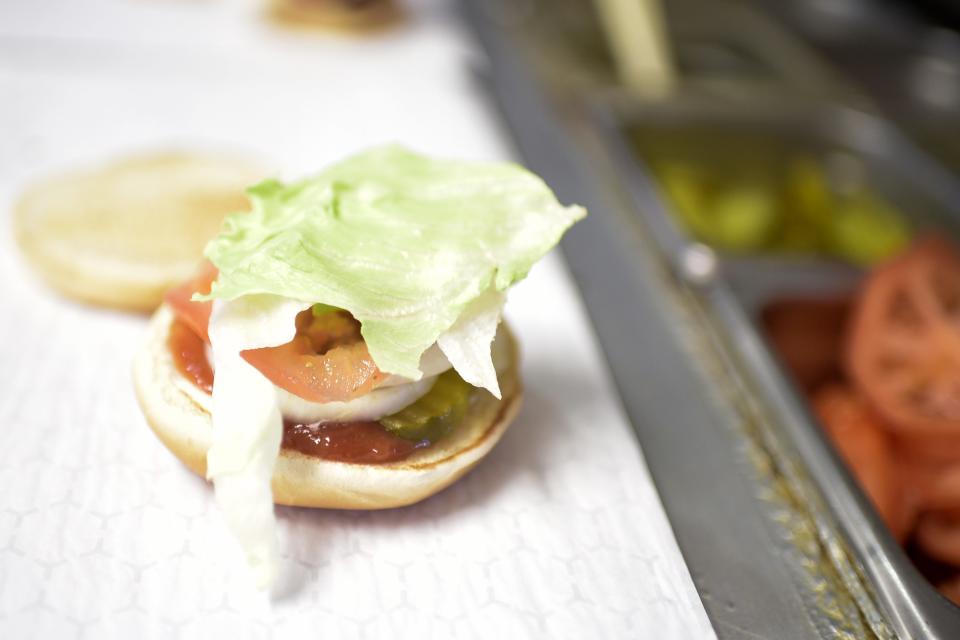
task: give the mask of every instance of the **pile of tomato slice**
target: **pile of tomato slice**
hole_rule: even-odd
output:
[[[926,238],[916,243],[909,251],[872,271],[853,300],[786,301],[774,304],[763,314],[769,339],[810,399],[811,405],[831,440],[896,538],[939,566],[936,578],[943,593],[960,604],[960,253],[941,238]]]
[[[347,401],[369,392],[387,377],[376,366],[360,333],[360,324],[349,313],[339,310],[326,310],[321,314],[308,309],[297,316],[296,334],[292,341],[283,345],[244,351],[240,355],[276,385],[306,400],[314,402]],[[214,266],[207,262],[193,279],[168,292],[164,300],[173,311],[176,318],[171,328],[169,341],[177,367],[202,390],[212,390],[213,372],[205,357],[204,344],[209,344],[208,329],[213,303],[192,301],[193,293],[208,293],[218,274]]]

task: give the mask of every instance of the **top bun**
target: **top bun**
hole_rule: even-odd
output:
[[[29,262],[49,284],[64,294],[84,302],[131,310],[154,311],[160,303],[165,291],[189,278],[197,269],[198,259],[207,241],[218,232],[225,215],[250,209],[245,188],[262,177],[265,170],[249,160],[211,153],[153,152],[130,156],[90,170],[73,172],[39,182],[26,189],[14,207],[13,220],[16,239]]]

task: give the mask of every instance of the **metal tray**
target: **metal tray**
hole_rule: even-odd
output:
[[[637,127],[702,131],[704,127],[771,138],[788,150],[853,154],[864,163],[866,184],[892,201],[920,227],[939,227],[956,234],[960,211],[960,187],[951,175],[912,147],[904,137],[877,117],[835,106],[783,105],[776,109],[726,111],[715,106],[672,104],[649,105],[599,104],[593,107],[594,119],[619,170],[619,178],[633,198],[635,209],[678,275],[690,283],[733,374],[739,376],[746,403],[756,402],[764,439],[796,491],[812,506],[821,543],[848,552],[855,560],[851,582],[862,572],[867,597],[874,598],[898,636],[924,638],[955,638],[960,632],[960,609],[939,595],[918,571],[887,530],[814,421],[805,402],[779,366],[754,321],[759,306],[773,297],[841,290],[856,285],[857,271],[823,259],[747,259],[719,256],[715,261],[680,230],[639,154],[629,145],[629,132]],[[701,257],[691,265],[691,250]]]

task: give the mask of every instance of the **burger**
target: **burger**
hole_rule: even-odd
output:
[[[204,251],[208,262],[195,278],[170,291],[150,322],[147,339],[134,364],[134,382],[141,408],[155,434],[188,468],[212,481],[217,503],[262,586],[272,583],[278,562],[273,503],[308,507],[374,509],[403,506],[427,498],[462,476],[494,448],[519,408],[521,393],[516,340],[501,319],[506,294],[586,211],[577,206],[562,206],[542,180],[515,164],[438,160],[395,145],[360,153],[296,183],[267,180],[248,189],[252,210],[229,216]]]

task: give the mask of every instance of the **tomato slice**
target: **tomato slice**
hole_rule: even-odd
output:
[[[168,339],[168,347],[172,355],[175,368],[201,390],[209,394],[212,393],[213,381],[213,372],[205,352],[205,344],[202,338],[189,326],[178,318],[171,324]]]
[[[955,565],[960,565],[960,519],[951,515],[931,513],[923,516],[917,525],[916,539],[921,548],[931,557],[944,562]]]
[[[901,475],[904,487],[919,509],[926,513],[934,512],[943,515],[960,518],[960,462],[935,462],[928,459],[901,457]]]
[[[905,457],[909,457],[930,465],[936,466],[942,464],[960,464],[960,437],[952,434],[911,434],[905,437],[900,433],[897,438],[897,448]]]
[[[297,336],[290,342],[280,346],[242,351],[241,356],[276,385],[303,399],[314,402],[346,401],[367,393],[387,377],[376,367],[362,338],[359,323],[346,311],[331,311],[316,315],[309,309],[297,315]],[[208,293],[218,273],[212,264],[206,263],[195,278],[168,292],[165,297],[180,322],[205,342],[209,343],[208,329],[212,302],[195,302],[190,300],[195,292]],[[183,327],[175,326],[173,331],[182,331]]]
[[[208,331],[209,320],[212,309],[212,302],[196,302],[191,300],[194,293],[209,294],[213,281],[217,279],[218,271],[209,261],[204,261],[203,265],[195,277],[172,289],[165,294],[164,300],[173,310],[176,316],[206,342],[209,342]]]
[[[836,384],[823,387],[812,399],[812,405],[835,446],[895,537],[902,542],[912,526],[916,513],[904,498],[899,470],[896,464],[892,439],[870,408],[855,390],[843,385]]]
[[[960,574],[958,574],[953,576],[949,579],[941,582],[937,585],[937,589],[947,598],[960,607]]]
[[[788,298],[775,301],[763,308],[761,318],[767,337],[786,368],[800,387],[809,392],[817,388],[824,383],[841,377],[840,357],[851,302],[848,297],[811,298]]]
[[[240,355],[276,385],[304,399],[315,402],[346,401],[367,393],[386,377],[374,363],[360,333],[360,324],[345,311],[333,311],[314,316],[311,309],[301,313],[297,319],[297,334],[293,341],[280,346],[245,351]]]
[[[855,307],[850,329],[847,357],[847,369],[854,382],[893,430],[919,437],[938,436],[960,436],[960,255],[942,239],[929,238],[916,244],[909,252],[876,270],[868,279]]]

